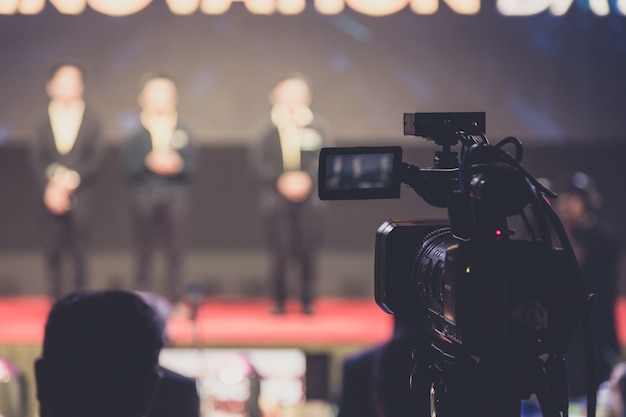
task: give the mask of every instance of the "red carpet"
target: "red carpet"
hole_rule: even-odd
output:
[[[0,298],[0,343],[5,344],[20,344],[41,343],[43,338],[44,330],[43,326],[50,307],[50,303],[48,299],[44,297],[19,297],[17,298]]]
[[[329,298],[316,301],[314,316],[299,315],[299,304],[295,302],[288,303],[287,314],[283,316],[274,316],[269,313],[270,304],[267,300],[251,299],[206,299],[200,307],[197,323],[198,342],[203,345],[212,346],[238,345],[259,346],[292,345],[372,344],[385,340],[391,334],[392,318],[380,310],[372,299],[343,299]],[[43,337],[43,326],[51,304],[46,297],[17,297],[13,298],[0,298],[0,344],[40,344]],[[190,345],[194,343],[194,328],[188,317],[172,317],[168,323],[168,332],[171,339],[176,345]],[[618,300],[616,307],[618,337],[622,345],[626,347],[626,297]]]
[[[311,316],[300,315],[299,304],[295,302],[289,303],[287,307],[287,314],[283,316],[274,316],[269,313],[270,304],[267,300],[251,299],[206,299],[202,304],[198,313],[197,328],[198,341],[201,345],[214,346],[284,346],[354,344],[373,344],[385,340],[391,333],[392,317],[381,311],[372,299],[331,299],[319,299],[315,305],[315,314]],[[50,302],[44,297],[19,297],[15,298],[0,298],[0,344],[22,344],[41,343],[45,319],[50,307]],[[168,334],[175,345],[189,345],[194,343],[194,328],[188,317],[171,317],[168,323]]]

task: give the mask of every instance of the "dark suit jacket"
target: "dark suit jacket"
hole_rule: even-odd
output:
[[[612,368],[619,357],[619,344],[616,330],[614,306],[616,298],[619,275],[620,255],[621,251],[618,237],[610,225],[597,219],[592,223],[575,229],[572,238],[573,242],[581,246],[583,255],[580,261],[580,268],[586,292],[597,295],[591,307],[590,314],[594,352],[593,359],[596,376],[593,389],[597,389],[602,382],[609,379]],[[586,361],[586,350],[584,349],[582,328],[578,328],[574,334],[566,360],[570,398],[584,396],[586,392],[587,381],[584,365]]]
[[[164,176],[149,170],[145,165],[145,158],[152,149],[152,141],[150,133],[143,127],[131,137],[127,141],[124,147],[123,154],[125,168],[131,184],[135,191],[149,193],[155,192],[155,190],[169,194],[181,192],[187,188],[196,165],[196,152],[189,134],[185,128],[178,126],[171,140],[171,148],[177,152],[183,160],[184,167],[180,174],[173,176]]]
[[[379,417],[375,408],[374,396],[390,398],[401,408],[408,404],[409,408],[402,413],[390,414],[390,416],[407,414],[416,416],[427,415],[423,411],[423,396],[408,394],[408,377],[412,367],[411,352],[415,349],[418,356],[430,351],[431,325],[430,319],[425,314],[397,314],[393,316],[394,324],[392,337],[386,342],[348,357],[344,360],[342,386],[338,406],[339,410],[338,417]],[[414,409],[421,412],[410,414],[409,412]]]
[[[249,161],[252,172],[258,184],[259,189],[260,209],[262,213],[268,213],[286,201],[279,193],[276,187],[276,182],[280,175],[284,172],[281,146],[279,133],[277,129],[271,122],[267,120],[254,142],[249,155]],[[316,198],[317,188],[317,177],[320,149],[325,146],[330,146],[330,141],[324,122],[316,119],[307,127],[318,133],[319,141],[312,136],[307,136],[309,140],[303,140],[301,154],[301,170],[306,172],[312,177],[313,183],[312,194],[308,201],[314,204],[318,204],[320,199]]]
[[[153,402],[147,417],[200,417],[200,401],[197,389],[196,381],[192,378],[186,377],[166,368],[161,367],[163,377],[159,383]]]
[[[341,391],[338,406],[338,417],[378,417],[374,407],[373,397],[375,370],[378,360],[384,349],[384,344],[346,358],[343,364],[343,370]]]
[[[77,196],[90,187],[96,179],[104,154],[104,144],[100,136],[100,125],[90,110],[86,107],[80,128],[74,146],[68,154],[62,155],[57,151],[50,121],[47,115],[37,127],[36,136],[33,140],[30,154],[36,177],[42,192],[48,181],[47,170],[50,165],[56,163],[76,171],[81,176],[81,182],[75,194]]]

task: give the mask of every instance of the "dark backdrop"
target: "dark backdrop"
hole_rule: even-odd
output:
[[[256,192],[253,179],[246,167],[246,146],[214,147],[202,146],[199,153],[199,169],[192,187],[192,202],[188,220],[188,243],[190,250],[251,250],[262,249],[262,225],[256,209]],[[526,146],[523,164],[537,177],[553,178],[574,170],[584,170],[596,179],[604,200],[602,214],[613,223],[623,237],[626,232],[623,161],[626,161],[626,144],[618,143],[597,145],[585,143],[566,147],[546,146]],[[387,218],[420,218],[429,219],[446,216],[446,211],[429,206],[409,189],[403,189],[402,198],[398,200],[327,202],[327,217],[325,227],[325,247],[329,249],[368,249],[372,247],[376,228]],[[0,152],[0,250],[36,250],[39,244],[37,214],[39,198],[23,145],[5,145]],[[94,190],[92,246],[94,250],[118,250],[130,247],[128,188],[122,172],[118,146],[111,146],[108,150],[102,174]],[[406,147],[404,160],[422,167],[431,166],[434,149],[426,146]]]

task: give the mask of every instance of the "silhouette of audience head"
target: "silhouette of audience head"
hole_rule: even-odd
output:
[[[567,176],[558,186],[557,191],[559,194],[556,203],[556,208],[563,222],[567,225],[575,226],[585,221],[587,216],[596,212],[601,207],[601,197],[596,187],[594,180],[586,174],[582,172],[576,172]]]
[[[160,378],[158,359],[162,343],[162,330],[154,311],[138,296],[131,292],[112,291],[88,291],[73,293],[57,301],[49,314],[46,325],[42,354],[35,364],[37,391],[41,417],[77,417],[81,416],[110,417],[137,417],[145,415],[148,411]]]
[[[432,323],[430,318],[425,314],[395,313],[393,316],[393,330],[392,339],[406,338],[416,342],[422,342],[430,346],[430,341],[429,337],[432,331]]]

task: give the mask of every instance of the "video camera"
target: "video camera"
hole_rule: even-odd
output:
[[[568,400],[564,360],[574,331],[585,319],[587,303],[577,262],[563,226],[548,200],[557,196],[528,172],[521,163],[523,150],[519,139],[508,137],[494,145],[489,144],[485,132],[485,112],[466,113],[404,113],[404,134],[429,138],[442,148],[435,155],[433,167],[422,169],[403,162],[401,147],[369,147],[325,148],[320,151],[319,197],[324,200],[399,198],[401,183],[409,186],[430,205],[447,209],[448,218],[442,221],[390,220],[381,225],[376,233],[375,256],[375,296],[377,304],[387,313],[426,315],[431,323],[429,350],[414,352],[413,386],[428,391],[429,402],[414,415],[451,416],[519,416],[521,400],[535,394],[544,416],[567,416]],[[504,150],[506,145],[514,147],[513,155]],[[460,143],[461,153],[452,149]]]

